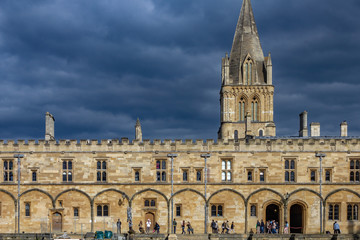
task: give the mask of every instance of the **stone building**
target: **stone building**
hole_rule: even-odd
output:
[[[118,218],[123,222],[122,231],[129,230],[126,221],[130,214],[135,226],[149,219],[160,224],[161,232],[170,233],[171,218],[176,218],[179,227],[181,220],[190,221],[196,233],[210,232],[210,221],[215,220],[220,223],[225,220],[234,221],[236,233],[247,233],[254,229],[258,219],[279,221],[281,232],[286,220],[291,225],[291,232],[312,233],[331,231],[334,221],[339,221],[343,233],[360,233],[359,213],[360,199],[360,137],[347,137],[347,122],[341,123],[341,134],[337,137],[321,137],[319,123],[312,123],[308,134],[307,112],[300,113],[299,137],[276,137],[273,119],[273,96],[272,69],[271,56],[264,57],[262,51],[250,1],[244,0],[236,30],[231,54],[222,59],[221,120],[218,140],[143,140],[140,120],[136,122],[135,140],[130,141],[126,138],[109,140],[56,140],[55,135],[55,119],[50,113],[46,114],[45,140],[16,140],[0,141],[0,155],[2,180],[0,184],[0,232],[86,232],[113,228]],[[20,180],[20,191],[18,197],[18,180]],[[172,159],[168,154],[177,154]]]

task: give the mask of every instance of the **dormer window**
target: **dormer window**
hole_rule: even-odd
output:
[[[250,57],[248,57],[244,63],[243,68],[243,74],[244,82],[243,80],[244,85],[252,85],[253,83],[253,76],[252,78],[253,72],[253,63]]]

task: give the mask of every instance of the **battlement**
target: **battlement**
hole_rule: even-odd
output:
[[[178,139],[173,140],[169,139],[163,140],[159,139],[139,141],[140,140],[130,140],[126,138],[118,139],[88,140],[0,140],[0,152],[95,152],[160,152],[158,151],[167,152],[228,152],[237,152],[241,151],[258,152],[278,152],[282,151],[293,152],[322,151],[359,152],[360,146],[360,137],[308,137],[304,138],[300,137],[260,137],[262,138],[244,139],[240,139],[236,141],[232,139],[226,140],[218,139],[220,140],[209,139],[205,140],[201,139],[184,139],[186,140]]]

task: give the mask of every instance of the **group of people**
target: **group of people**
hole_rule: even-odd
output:
[[[213,221],[211,223],[212,233],[219,233],[224,234],[235,233],[235,226],[234,222],[230,223],[232,224],[230,225],[228,220],[225,220],[221,225],[221,233],[220,231],[219,224],[218,226],[218,221],[211,220]]]
[[[267,233],[270,234],[278,234],[280,226],[278,222],[274,220],[270,220],[266,221],[266,224],[261,218],[261,221],[257,220],[256,227],[256,233],[259,234]],[[288,233],[288,228],[289,230],[288,223],[289,222],[286,222],[284,228],[284,232],[285,234]]]

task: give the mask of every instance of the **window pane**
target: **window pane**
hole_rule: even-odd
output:
[[[101,169],[101,162],[99,161],[97,161],[97,169]]]
[[[70,172],[68,172],[68,181],[72,181],[72,173]]]
[[[353,220],[359,220],[358,217],[358,205],[354,205],[353,210]]]
[[[13,172],[9,172],[9,181],[13,181]]]
[[[347,220],[352,220],[352,205],[348,204],[347,207]]]
[[[360,161],[358,159],[356,162],[356,169],[360,169]]]
[[[188,181],[188,172],[184,170],[183,173],[183,181]]]
[[[161,177],[161,175],[159,171],[157,171],[157,174],[156,181],[160,181],[161,179],[160,175]]]
[[[334,220],[339,220],[339,205],[336,204],[334,207]]]
[[[350,169],[354,169],[354,160],[351,160],[350,163]]]
[[[248,174],[248,181],[252,181],[252,172],[250,171],[249,170],[247,176]]]
[[[108,206],[106,205],[104,205],[103,208],[103,216],[109,216]]]
[[[217,206],[213,205],[211,207],[211,215],[212,217],[216,217],[216,207]]]
[[[226,168],[226,161],[223,160],[222,163],[222,170],[225,170]]]
[[[102,206],[98,205],[97,208],[97,216],[102,216]]]
[[[164,159],[162,162],[162,169],[166,169],[166,161]]]
[[[227,161],[227,170],[231,170],[231,161]]]
[[[255,205],[251,205],[251,216],[256,216],[256,206]]]
[[[106,172],[103,172],[102,175],[102,181],[106,181],[107,179]]]
[[[144,206],[145,205],[146,206],[150,206],[150,204],[149,200],[145,200]]]
[[[287,159],[285,162],[285,169],[289,169],[289,161]]]
[[[162,181],[166,181],[166,173],[164,172],[162,172]]]
[[[156,161],[156,169],[160,169],[160,161]]]
[[[74,208],[74,217],[78,217],[79,215],[78,208]]]
[[[182,206],[178,205],[176,207],[176,216],[179,217],[181,216],[181,207]]]
[[[326,171],[325,181],[326,179],[326,181],[330,181],[330,171]]]
[[[25,206],[25,214],[26,216],[30,216],[30,205],[27,203]]]
[[[68,161],[68,169],[71,170],[72,168],[72,161]]]
[[[8,172],[4,172],[4,181],[8,181]]]
[[[359,182],[360,180],[359,171],[357,171],[356,174],[356,181]]]
[[[201,181],[201,171],[197,171],[196,174],[197,176],[196,177],[197,181]]]
[[[222,172],[222,181],[226,181],[226,173],[224,172]]]
[[[139,171],[135,171],[135,181],[139,181],[140,180],[139,178],[140,174],[139,176]]]
[[[354,172],[350,172],[350,181],[354,181]]]
[[[6,161],[4,161],[4,170],[8,170],[8,162]]]
[[[67,169],[67,165],[66,161],[63,161],[63,169]]]
[[[9,161],[9,170],[13,170],[13,161]]]
[[[264,182],[264,173],[262,170],[260,173],[260,181],[263,182]]]
[[[315,181],[315,177],[316,173],[315,171],[311,171],[311,181]]]
[[[156,204],[155,200],[151,200],[151,206],[154,207],[156,206]]]
[[[101,181],[101,172],[99,170],[97,173],[97,181]]]
[[[102,168],[103,170],[107,169],[107,165],[106,161],[103,161],[102,164]]]
[[[291,164],[290,168],[293,169],[295,169],[295,161],[293,160],[291,160]]]
[[[230,181],[232,180],[231,172],[227,172],[227,180]]]
[[[218,208],[218,216],[221,217],[223,216],[223,209],[222,205],[219,205]]]
[[[291,181],[294,182],[295,182],[295,173],[293,170],[291,173]]]
[[[329,205],[329,209],[328,218],[329,220],[333,220],[333,205]]]
[[[67,181],[67,173],[65,172],[63,172],[63,181]]]
[[[32,181],[37,181],[37,178],[36,173],[34,170],[32,173]]]

